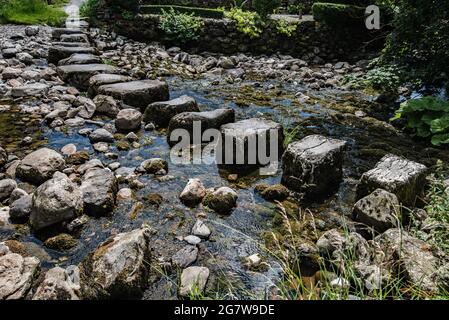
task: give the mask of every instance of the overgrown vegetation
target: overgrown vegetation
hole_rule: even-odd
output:
[[[449,27],[449,1],[431,0],[397,0],[393,2],[395,15],[394,14],[393,25],[394,29],[388,37],[383,58],[384,63],[396,64],[405,69],[408,79],[418,79],[425,83],[430,84],[447,82],[449,74]]]
[[[261,17],[264,19],[270,14],[272,14],[281,4],[281,0],[253,0],[253,5],[255,10],[259,15]]]
[[[430,138],[432,143],[437,146],[445,144],[449,144],[449,102],[448,102],[436,97],[429,96],[418,99],[412,99],[402,103],[394,118],[391,120],[406,119],[405,127],[411,130],[416,136],[424,138]]]
[[[343,83],[348,85],[354,89],[373,89],[378,91],[392,94],[396,93],[398,88],[403,82],[403,75],[402,71],[397,66],[388,64],[384,65],[379,65],[375,59],[366,73],[359,76],[353,75],[349,75],[345,77]]]
[[[234,7],[225,12],[225,17],[236,21],[237,30],[247,35],[252,38],[256,38],[260,36],[263,30],[264,24],[260,17],[258,13],[249,11],[245,11],[238,7]]]
[[[277,20],[276,23],[276,28],[279,33],[288,36],[286,37],[291,37],[297,29],[298,25],[297,23],[289,23],[288,21],[284,20]]]
[[[197,39],[199,36],[199,32],[203,26],[202,20],[192,14],[182,13],[178,13],[172,8],[167,11],[163,10],[160,22],[160,27],[164,32],[171,40],[176,41],[183,43]]]
[[[365,8],[357,6],[337,3],[315,3],[312,7],[313,16],[316,21],[320,22],[332,27],[339,27],[343,26],[350,27],[363,26],[364,19],[365,13]]]
[[[62,9],[62,5],[68,1],[64,0],[54,1],[53,5],[48,5],[46,0],[2,0],[0,8],[0,22],[6,23],[23,24],[46,24],[52,26],[58,26],[63,23],[67,15]]]
[[[87,0],[83,2],[80,8],[80,12],[79,12],[82,17],[87,17],[95,19],[99,5],[99,0]]]

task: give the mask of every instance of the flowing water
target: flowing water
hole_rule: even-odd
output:
[[[238,191],[238,206],[230,215],[222,216],[207,211],[206,223],[212,230],[211,240],[201,243],[197,265],[207,265],[211,270],[212,283],[225,283],[234,285],[233,295],[227,295],[228,286],[216,289],[218,297],[265,298],[268,288],[281,278],[281,270],[275,260],[263,250],[263,233],[272,230],[276,205],[266,201],[254,192],[254,186],[260,182],[279,183],[281,176],[280,169],[274,176],[260,177],[255,174],[240,178],[236,183],[227,182],[227,173],[218,169],[216,165],[178,165],[170,162],[165,131],[139,132],[141,148],[127,151],[118,151],[114,145],[111,150],[119,155],[118,160],[111,160],[94,151],[87,137],[77,134],[78,128],[70,128],[64,132],[56,132],[41,124],[28,115],[18,113],[15,106],[0,112],[0,143],[19,156],[42,145],[58,150],[68,143],[74,143],[80,151],[84,149],[107,164],[116,161],[120,161],[122,167],[136,168],[144,159],[159,157],[169,160],[169,173],[174,179],[161,182],[146,174],[139,179],[145,184],[145,188],[137,192],[137,198],[142,198],[151,193],[159,193],[164,201],[157,207],[142,200],[144,207],[139,211],[132,212],[132,202],[120,202],[112,216],[103,218],[92,218],[78,235],[80,240],[77,247],[65,253],[45,249],[49,255],[43,266],[77,264],[111,234],[135,229],[147,222],[155,231],[154,248],[167,259],[185,244],[176,238],[188,235],[197,215],[206,212],[204,208],[189,209],[181,203],[178,197],[189,178],[200,178],[207,187],[230,186]],[[371,167],[384,153],[393,152],[431,165],[436,157],[448,158],[446,152],[426,147],[373,118],[363,120],[353,115],[353,111],[365,108],[368,115],[384,121],[390,116],[371,102],[372,97],[359,93],[336,90],[324,90],[320,92],[306,92],[311,98],[304,102],[299,102],[294,95],[298,88],[292,84],[271,82],[256,83],[252,82],[215,86],[206,80],[184,80],[172,77],[169,81],[171,99],[186,94],[195,98],[203,111],[226,107],[235,108],[237,120],[253,117],[264,117],[282,123],[286,129],[296,128],[296,139],[312,133],[318,133],[349,141],[344,166],[344,180],[337,193],[326,200],[307,205],[317,220],[320,230],[329,229],[346,217],[350,216],[355,197],[355,186],[360,175]],[[176,297],[176,272],[159,278],[145,293],[144,299]],[[259,252],[271,266],[266,270],[256,272],[248,271],[242,264],[243,258]],[[26,227],[0,232],[0,240],[10,238],[42,245],[41,241],[30,234]],[[35,142],[31,147],[19,144],[23,136],[32,136]]]

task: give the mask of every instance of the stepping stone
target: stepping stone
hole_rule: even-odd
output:
[[[49,63],[57,64],[60,60],[68,58],[72,55],[76,53],[93,54],[95,53],[95,49],[88,47],[71,47],[56,45],[57,46],[50,47],[49,52],[48,59]]]
[[[231,123],[235,121],[235,111],[232,109],[228,109],[225,108],[221,109],[217,109],[212,111],[196,112],[184,112],[177,115],[172,118],[169,123],[168,132],[168,140],[169,144],[174,145],[179,141],[171,141],[170,136],[173,131],[177,129],[183,129],[187,130],[193,139],[193,133],[194,123],[201,125],[201,134],[208,129],[214,128],[215,129],[219,129],[223,124]],[[203,143],[211,142],[209,141],[201,141],[201,136],[198,142]],[[195,143],[192,139],[190,143]]]
[[[105,85],[100,86],[98,89],[98,94],[108,95],[120,100],[124,103],[130,106],[144,109],[149,104],[156,101],[167,100],[169,97],[168,83],[157,80],[143,80],[141,81],[135,81]]]
[[[52,38],[56,40],[59,40],[61,36],[61,35],[76,34],[80,34],[80,30],[75,28],[76,29],[70,28],[71,29],[65,28],[54,28],[52,31]]]
[[[80,42],[53,42],[52,45],[55,46],[72,47],[91,47],[91,45],[90,43]]]
[[[112,84],[131,81],[132,79],[131,77],[117,74],[110,74],[105,73],[101,74],[98,74],[94,76],[89,79],[89,84],[88,95],[93,98],[94,97],[98,94],[97,92],[99,87],[103,85]]]
[[[57,68],[57,72],[59,77],[65,82],[81,90],[87,90],[90,77],[100,73],[118,73],[120,70],[117,68],[109,65],[101,64],[80,64],[78,65],[71,65],[61,66]]]
[[[32,83],[34,84],[29,84],[17,87],[13,87],[11,90],[11,95],[16,98],[19,97],[35,96],[36,97],[42,96],[44,94],[48,91],[49,87],[48,85],[41,83]]]
[[[67,34],[61,35],[60,40],[62,42],[69,42],[71,43],[76,42],[89,43],[89,40],[87,35],[83,33],[79,33],[75,34]]]
[[[221,135],[221,149],[217,148],[216,156],[217,164],[227,167],[231,166],[235,169],[242,170],[268,165],[271,157],[267,157],[266,161],[260,161],[258,154],[263,151],[260,147],[259,141],[264,137],[267,145],[263,156],[270,155],[270,144],[273,144],[278,153],[276,161],[280,158],[283,150],[283,142],[284,140],[283,127],[278,123],[260,118],[252,118],[232,123],[228,123],[220,127]],[[257,141],[254,145],[249,141]]]
[[[414,204],[417,197],[421,195],[423,191],[425,183],[427,171],[427,167],[423,165],[395,155],[387,154],[377,163],[375,167],[362,175],[360,182],[357,188],[357,195],[358,199],[370,193],[379,188],[383,189],[396,195],[401,203],[405,205],[410,206]]]
[[[193,98],[186,95],[181,96],[181,97],[167,101],[161,101],[152,103],[146,107],[144,115],[144,123],[153,122],[156,126],[163,127],[167,127],[171,119],[176,115],[185,112],[198,112],[199,110],[198,106],[196,102]]]
[[[97,56],[92,54],[76,53],[69,57],[70,58],[64,59],[59,61],[58,65],[62,66],[63,65],[87,64],[101,64],[102,62],[101,58]]]
[[[346,142],[341,140],[333,139],[318,135],[310,135],[299,141],[290,144],[282,157],[282,166],[283,170],[282,183],[289,188],[295,191],[303,192],[308,196],[322,196],[337,188],[342,178],[342,174],[343,152],[345,148]]]

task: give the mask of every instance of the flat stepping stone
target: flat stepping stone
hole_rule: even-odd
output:
[[[48,59],[49,63],[57,64],[60,60],[68,58],[74,54],[78,53],[81,54],[93,54],[95,53],[95,49],[90,47],[70,47],[57,45],[57,46],[50,47]]]
[[[52,45],[55,46],[72,47],[91,47],[91,45],[90,43],[80,42],[52,42]]]
[[[228,123],[220,127],[222,142],[222,151],[218,147],[216,157],[217,163],[240,170],[247,170],[246,169],[268,165],[270,161],[260,161],[258,154],[263,149],[260,149],[259,137],[265,137],[267,146],[263,156],[268,157],[270,154],[270,144],[273,143],[278,153],[278,158],[282,155],[284,137],[282,125],[273,121],[260,118],[252,118],[232,123]],[[228,149],[226,140],[233,147]],[[256,141],[256,144],[248,143],[251,141]],[[278,159],[272,160],[278,161]]]
[[[19,97],[26,97],[33,96],[38,97],[43,95],[48,91],[49,87],[48,85],[41,83],[32,83],[34,84],[29,84],[17,87],[13,87],[11,90],[11,95],[16,98]]]
[[[58,64],[61,66],[64,65],[87,64],[101,64],[102,62],[101,58],[95,55],[91,54],[80,53],[76,53],[66,59],[60,60]]]
[[[89,84],[88,95],[93,98],[97,95],[98,88],[103,85],[119,83],[132,81],[132,77],[116,74],[109,74],[103,73],[105,74],[98,74],[94,76],[89,79]]]
[[[194,125],[200,125],[201,131],[200,129],[201,134],[208,129],[219,129],[223,124],[231,123],[235,121],[235,111],[232,109],[223,108],[211,111],[197,112],[184,112],[177,115],[172,118],[169,123],[168,132],[168,142],[172,145],[177,143],[178,141],[171,140],[170,136],[173,131],[177,129],[183,129],[188,131],[192,137]],[[206,143],[211,141],[202,141],[200,136],[199,143]],[[191,140],[191,144],[196,141]]]
[[[392,154],[387,154],[378,162],[374,168],[364,173],[357,188],[357,195],[358,199],[367,195],[379,188],[383,189],[396,195],[401,203],[408,206],[412,206],[415,202],[416,198],[422,194],[425,184],[427,172],[427,166]]]
[[[167,127],[171,119],[178,114],[185,112],[198,112],[199,110],[198,106],[194,98],[190,97],[186,95],[181,96],[181,97],[167,101],[161,101],[152,103],[146,107],[143,119],[145,123],[152,122],[159,127]]]
[[[144,80],[140,81],[135,81],[105,85],[100,86],[98,89],[98,94],[108,95],[113,97],[116,99],[121,100],[126,104],[133,107],[145,109],[144,108],[149,104],[156,101],[167,100],[169,97],[169,92],[167,83],[159,80]]]
[[[341,140],[328,138],[320,135],[310,135],[299,141],[290,144],[282,157],[282,168],[283,170],[282,183],[290,189],[299,192],[304,192],[306,196],[317,197],[323,196],[336,189],[341,182],[342,176],[343,152],[347,143]]]
[[[87,90],[88,88],[89,79],[93,76],[100,73],[118,73],[120,70],[117,68],[109,65],[101,64],[81,64],[77,65],[71,65],[61,66],[57,68],[57,72],[59,77],[65,82],[81,90]]]
[[[83,33],[77,28],[54,28],[52,31],[52,38],[55,40],[60,40],[61,36],[61,35],[74,34],[78,34]]]
[[[74,42],[89,43],[89,40],[87,35],[83,33],[79,33],[75,34],[65,34],[61,35],[60,40],[62,42],[67,42],[72,43]]]

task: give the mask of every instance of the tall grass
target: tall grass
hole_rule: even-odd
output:
[[[62,5],[68,1],[64,0],[55,1],[57,2],[53,5],[48,5],[45,0],[0,0],[0,23],[25,24],[46,24],[52,26],[58,26],[62,24],[67,14],[62,10]]]

